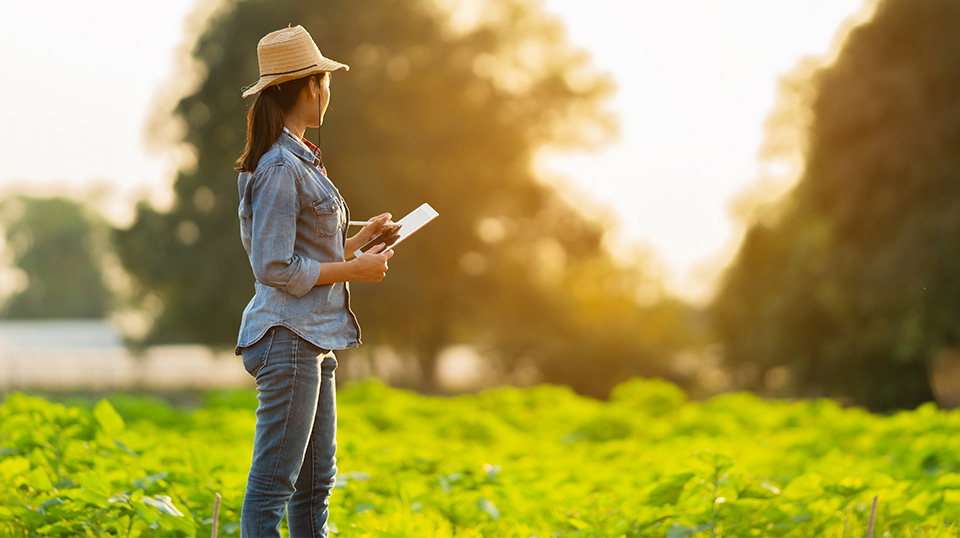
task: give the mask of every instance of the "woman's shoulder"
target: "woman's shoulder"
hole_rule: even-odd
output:
[[[285,146],[277,141],[271,147],[260,159],[257,168],[258,171],[264,167],[280,165],[285,166],[291,166],[295,157]]]
[[[296,178],[302,175],[297,165],[298,161],[295,155],[288,149],[279,143],[274,143],[272,147],[260,158],[256,169],[253,174],[254,178],[269,175],[273,175],[277,173],[284,174],[288,174]]]

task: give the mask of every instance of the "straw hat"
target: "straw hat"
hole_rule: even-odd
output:
[[[269,33],[260,40],[257,48],[260,76],[256,83],[244,89],[242,94],[244,98],[257,93],[267,87],[306,76],[314,73],[334,71],[340,69],[349,70],[349,66],[324,57],[310,35],[301,25],[290,28],[286,28]]]

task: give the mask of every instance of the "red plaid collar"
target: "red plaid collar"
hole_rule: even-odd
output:
[[[311,150],[311,151],[318,155],[318,158],[320,156],[321,152],[321,150],[315,145],[306,138],[305,137],[300,140]]]

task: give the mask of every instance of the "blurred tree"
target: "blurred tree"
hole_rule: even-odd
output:
[[[233,345],[242,309],[252,294],[252,276],[237,234],[235,160],[243,146],[245,112],[250,102],[242,102],[239,89],[257,78],[256,42],[266,33],[289,24],[303,24],[326,55],[352,65],[350,72],[333,74],[331,106],[324,120],[324,162],[358,220],[389,210],[398,218],[427,201],[441,214],[437,221],[397,250],[386,280],[376,285],[353,285],[353,303],[368,342],[388,344],[419,359],[427,389],[431,386],[439,349],[452,343],[484,344],[502,353],[551,349],[566,343],[587,341],[585,324],[601,325],[604,336],[642,319],[643,307],[610,293],[597,297],[631,310],[613,326],[586,319],[594,314],[576,309],[570,281],[577,265],[614,269],[602,245],[603,230],[533,176],[533,153],[547,144],[574,147],[605,142],[614,131],[614,121],[600,107],[612,88],[610,80],[591,69],[587,56],[568,47],[560,26],[527,0],[501,0],[441,6],[423,1],[316,2],[249,0],[232,3],[206,24],[193,53],[205,73],[198,89],[178,102],[175,114],[185,125],[184,142],[194,149],[196,165],[181,170],[175,183],[176,205],[166,214],[142,204],[133,228],[118,232],[119,250],[125,266],[163,301],[164,309],[149,337],[154,341],[194,341],[214,345]],[[614,340],[623,348],[615,359],[638,363],[662,361],[666,350],[648,342],[635,341],[632,328]],[[573,360],[570,349],[552,360]],[[650,283],[642,274],[634,282]]]
[[[876,409],[910,407],[932,399],[927,365],[939,350],[960,346],[960,107],[960,4],[947,0],[888,0],[877,3],[873,17],[850,32],[834,62],[816,72],[799,92],[806,97],[808,121],[804,146],[805,168],[797,187],[779,204],[779,212],[752,224],[713,304],[715,326],[732,365],[756,367],[761,374],[779,366],[788,366],[795,394],[847,397]]]
[[[0,225],[4,227],[7,246],[12,252],[14,265],[26,274],[26,287],[13,295],[3,307],[2,317],[10,319],[67,318],[101,318],[107,315],[111,305],[111,295],[105,285],[99,260],[106,238],[106,224],[86,212],[80,203],[64,198],[37,198],[18,196],[5,200],[0,206]]]

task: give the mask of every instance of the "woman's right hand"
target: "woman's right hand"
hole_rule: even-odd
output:
[[[385,276],[388,269],[388,265],[387,261],[393,256],[394,252],[392,249],[386,251],[386,246],[381,243],[371,248],[366,252],[355,258],[349,262],[353,267],[354,276],[351,280],[359,282],[380,282]]]

